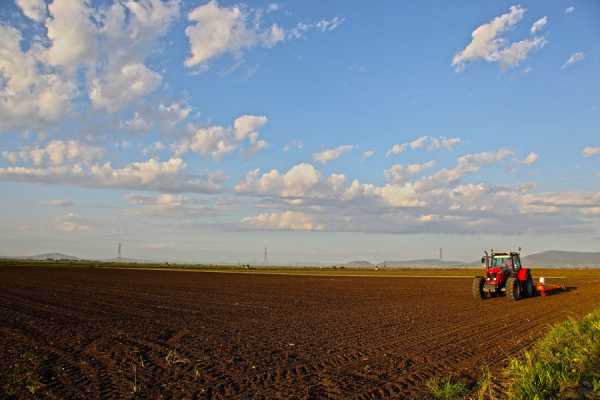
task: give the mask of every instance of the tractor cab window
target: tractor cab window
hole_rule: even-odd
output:
[[[493,257],[491,266],[494,267],[501,267],[499,268],[506,267],[511,268],[513,267],[513,263],[511,258],[503,257]]]

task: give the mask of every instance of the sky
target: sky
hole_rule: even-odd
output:
[[[443,247],[445,259],[476,260],[485,248],[524,248],[525,254],[550,249],[600,252],[600,2],[595,0],[493,1],[358,2],[354,1],[251,2],[156,0],[4,0],[0,8],[0,256],[20,256],[54,251],[89,258],[115,258],[119,241],[123,244],[123,257],[151,260],[262,264],[265,246],[271,264],[333,263],[354,260],[382,261],[437,257]]]

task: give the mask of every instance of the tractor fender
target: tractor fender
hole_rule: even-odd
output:
[[[527,279],[528,274],[530,273],[530,269],[526,268],[522,268],[518,271],[517,276],[518,280],[522,282],[526,281]]]

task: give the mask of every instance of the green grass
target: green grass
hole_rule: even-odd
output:
[[[469,392],[469,391],[464,383],[456,381],[450,377],[447,377],[442,379],[438,378],[434,378],[428,381],[426,385],[432,397],[437,400],[455,400],[464,399]]]
[[[600,399],[600,308],[579,320],[570,319],[555,326],[521,359],[515,359],[511,361],[507,370],[507,374],[511,382],[509,389],[508,396],[510,400],[583,398]]]

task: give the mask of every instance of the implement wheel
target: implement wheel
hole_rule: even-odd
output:
[[[511,300],[515,301],[521,299],[522,297],[521,285],[518,279],[512,277],[507,279],[506,284],[506,297]]]
[[[485,279],[482,277],[476,277],[473,279],[472,286],[472,294],[474,299],[477,300],[482,300],[486,298],[486,295],[483,289],[483,287],[485,283]]]

